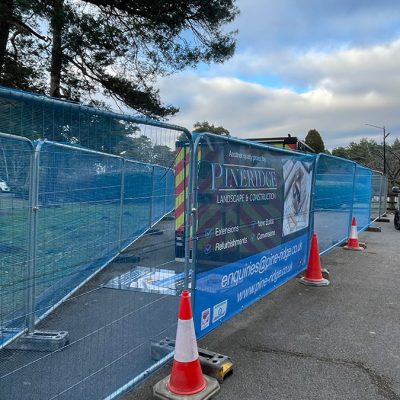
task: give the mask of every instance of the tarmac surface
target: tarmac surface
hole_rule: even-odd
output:
[[[103,287],[109,280],[119,276],[137,266],[168,269],[181,273],[184,263],[175,263],[175,254],[174,221],[162,221],[156,226],[164,233],[160,235],[144,235],[128,249],[125,255],[132,253],[141,257],[140,262],[114,262],[100,272],[38,325],[37,330],[69,331],[69,344],[59,351],[50,352],[16,350],[8,348],[0,350],[0,400],[102,400],[154,364],[151,355],[151,340],[158,341],[165,336],[173,337],[176,331],[176,317],[180,298],[162,293],[150,293],[143,291],[119,290]]]
[[[391,215],[389,223],[375,223],[382,227],[382,232],[363,232],[359,239],[367,243],[367,249],[361,252],[347,251],[339,247],[321,258],[322,266],[329,269],[331,285],[324,288],[315,288],[303,286],[294,279],[237,316],[201,340],[198,346],[232,357],[234,364],[234,373],[222,383],[220,392],[214,398],[221,400],[241,399],[296,400],[326,399],[335,400],[400,400],[400,231],[395,231]],[[125,396],[125,400],[152,399],[152,388],[155,383],[170,373],[170,363]]]

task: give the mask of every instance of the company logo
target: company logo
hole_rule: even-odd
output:
[[[277,188],[277,175],[274,168],[268,168],[252,167],[229,164],[211,163],[211,190],[217,191],[230,190],[234,189],[241,190],[264,189],[264,190]]]
[[[203,330],[207,328],[210,324],[210,315],[211,313],[210,308],[209,308],[202,311],[201,320],[201,330]]]
[[[222,302],[215,305],[214,304],[213,311],[213,318],[212,322],[214,323],[219,320],[225,316],[227,311],[227,307],[228,301],[226,300]]]

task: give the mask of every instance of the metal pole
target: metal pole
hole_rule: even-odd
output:
[[[35,298],[36,273],[37,251],[37,225],[39,205],[39,173],[40,151],[43,141],[36,146],[33,154],[33,158],[31,166],[31,176],[30,189],[29,206],[30,210],[29,227],[28,254],[28,277],[27,308],[26,325],[30,333],[34,331],[35,327],[35,305],[36,307]]]
[[[120,200],[120,205],[119,222],[119,226],[118,247],[120,253],[122,249],[122,228],[123,220],[122,222],[124,205],[125,187],[125,159],[122,159],[122,166],[121,179]]]
[[[356,183],[357,164],[355,163],[353,164],[354,168],[353,173],[352,193],[351,203],[351,207],[349,215],[348,235],[348,238],[350,235],[351,227],[352,223],[352,219],[354,211],[354,199]]]
[[[156,167],[152,166],[151,181],[151,185],[150,200],[149,219],[149,228],[153,227],[152,226],[153,212],[154,192],[154,172],[155,168]]]
[[[185,263],[184,286],[185,289],[189,289],[190,258],[190,230],[191,224],[195,221],[191,221],[193,208],[192,202],[195,201],[196,196],[193,196],[193,177],[196,169],[195,166],[195,159],[197,158],[195,152],[197,149],[193,147],[193,142],[190,140],[189,147],[190,162],[188,164],[185,160],[185,177],[188,176],[187,196],[185,192],[185,208],[184,231],[184,245]],[[193,240],[192,245],[192,277],[194,274],[194,262],[193,253],[195,241]],[[195,231],[193,226],[192,231],[193,238],[194,240]],[[185,156],[186,161],[186,149],[184,146]],[[192,303],[194,306],[194,299],[192,296]],[[187,169],[189,169],[188,174],[186,172]]]
[[[371,124],[366,123],[365,125],[373,127],[378,129],[382,129],[383,131],[383,173],[385,176],[386,172],[386,138],[391,134],[389,133],[386,134],[386,129],[384,125],[383,127]]]
[[[386,138],[385,125],[383,128],[383,165],[383,174],[386,175]]]
[[[309,216],[309,222],[308,243],[307,258],[303,267],[304,270],[308,264],[309,260],[309,251],[311,244],[312,236],[314,232],[315,222],[315,212],[314,208],[315,200],[316,188],[316,184],[318,169],[318,163],[321,156],[321,152],[313,160],[313,173],[311,186]]]
[[[370,176],[369,184],[370,190],[369,211],[368,226],[372,225],[371,224],[372,218],[372,207],[373,189],[373,171],[369,170]]]
[[[164,210],[163,215],[167,214],[166,213],[167,207],[167,201],[168,185],[168,172],[170,171],[166,171],[165,176],[165,184],[164,201]]]

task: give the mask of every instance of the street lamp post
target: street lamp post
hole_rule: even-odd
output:
[[[384,130],[383,131],[383,174],[386,175],[386,138],[390,135],[389,131],[387,134],[385,126],[382,127],[371,124],[366,123],[365,125],[380,129]]]

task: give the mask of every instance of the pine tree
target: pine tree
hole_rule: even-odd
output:
[[[319,133],[316,129],[310,129],[305,139],[305,143],[313,149],[317,153],[324,153],[325,151],[325,146],[320,134]]]
[[[194,127],[194,132],[203,133],[201,132],[206,132],[218,135],[225,136],[230,136],[230,131],[225,128],[221,126],[215,126],[206,121],[202,121],[204,122],[196,122],[193,127]]]
[[[146,115],[162,118],[177,112],[178,108],[163,105],[155,85],[157,77],[168,75],[199,63],[221,63],[233,55],[235,48],[235,32],[227,31],[226,25],[234,20],[238,12],[234,0],[215,0],[211,1],[183,0],[168,1],[162,0],[116,0],[4,0],[0,17],[0,80],[4,85],[6,58],[15,53],[15,64],[26,65],[27,56],[21,50],[24,44],[17,41],[21,38],[27,38],[35,43],[31,45],[38,51],[39,62],[27,64],[34,69],[31,74],[26,70],[25,88],[34,87],[39,77],[45,76],[44,69],[49,69],[50,81],[46,86],[46,92],[56,97],[63,97],[72,100],[93,99],[99,91]],[[6,81],[13,86],[16,79],[12,74],[13,69],[9,67]],[[41,32],[46,25],[38,21],[47,21],[49,27],[46,32]]]

